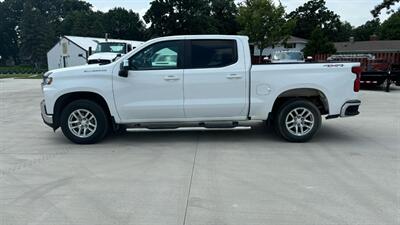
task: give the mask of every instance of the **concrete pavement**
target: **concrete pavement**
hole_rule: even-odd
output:
[[[83,224],[186,225],[233,225],[352,224],[400,225],[400,89],[395,87],[391,93],[374,90],[362,91],[363,104],[360,117],[323,121],[323,127],[312,142],[303,144],[287,143],[276,137],[272,131],[257,127],[253,130],[227,131],[206,131],[130,132],[125,135],[110,138],[98,145],[82,146],[72,144],[65,139],[59,130],[55,133],[41,122],[39,105],[41,98],[39,80],[0,80],[0,225],[51,224]]]

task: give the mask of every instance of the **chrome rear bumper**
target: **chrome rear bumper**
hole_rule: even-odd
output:
[[[359,100],[352,100],[347,102],[343,105],[341,110],[340,117],[344,117],[355,116],[360,114],[359,109],[360,104],[361,106],[361,101]]]

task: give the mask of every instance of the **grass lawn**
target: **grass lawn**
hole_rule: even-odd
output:
[[[42,74],[0,74],[0,79],[10,78],[21,79],[42,79]]]
[[[31,69],[35,69],[31,66],[0,66],[0,70],[22,70]]]

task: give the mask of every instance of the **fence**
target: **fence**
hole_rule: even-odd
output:
[[[400,52],[395,52],[391,53],[387,52],[383,52],[379,53],[371,54],[375,56],[375,59],[381,59],[385,61],[390,64],[394,64],[396,65],[400,64]],[[328,54],[319,54],[314,56],[314,61],[319,62],[323,62],[327,61],[328,57],[332,56]],[[360,62],[360,60],[356,58],[353,59],[349,58],[348,61],[351,62]],[[368,61],[367,59],[364,60]]]
[[[384,60],[390,64],[393,65],[400,65],[400,52],[392,53],[387,53],[384,52],[380,53],[371,54],[374,55],[376,59],[380,59]],[[327,58],[331,56],[330,54],[318,54],[313,57],[313,61],[316,62],[326,62]],[[262,56],[260,61],[260,56],[252,56],[252,63],[255,64],[266,64],[266,60],[263,60],[265,56]],[[353,59],[346,59],[346,61],[355,62],[360,62],[363,64],[362,65],[368,66],[368,60],[366,59],[362,59],[364,60],[360,61],[360,59],[355,58]]]

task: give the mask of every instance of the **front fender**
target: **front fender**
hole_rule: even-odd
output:
[[[111,115],[117,122],[121,121],[115,108],[113,95],[112,88],[112,75],[94,75],[89,78],[86,77],[81,79],[76,77],[72,78],[70,77],[56,76],[52,85],[43,87],[43,91],[47,109],[49,114],[54,114],[55,104],[59,98],[68,94],[80,92],[87,92],[96,94],[102,97],[107,104]]]

